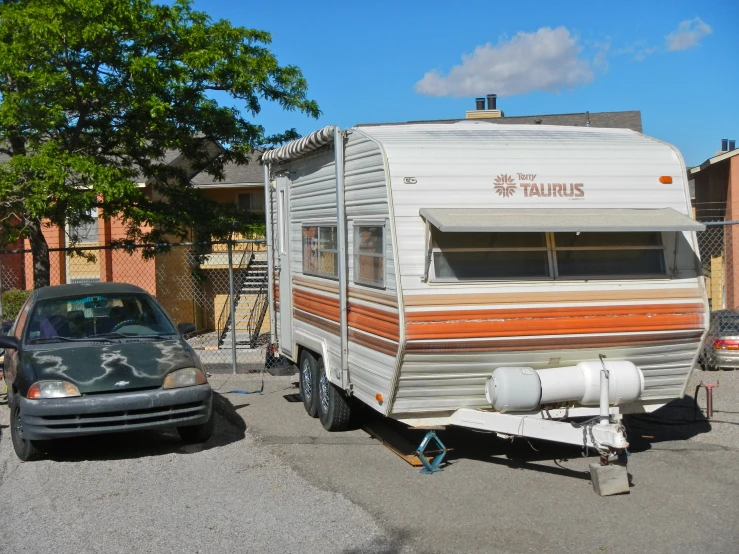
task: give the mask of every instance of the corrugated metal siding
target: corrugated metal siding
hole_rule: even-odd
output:
[[[395,269],[389,223],[386,227],[385,289],[381,290],[353,284],[353,222],[361,220],[389,222],[388,199],[383,156],[377,144],[355,132],[347,138],[345,149],[345,167],[346,207],[348,222],[347,243],[349,285],[352,290],[367,291],[367,296],[355,301],[351,290],[349,302],[380,310],[397,319],[397,307]],[[338,281],[302,275],[302,224],[323,223],[335,224],[337,218],[335,169],[333,148],[324,148],[311,155],[280,166],[279,171],[287,171],[290,182],[290,210],[291,216],[290,239],[291,272],[294,290],[310,298],[335,303],[339,295],[328,290],[338,285]],[[366,347],[349,340],[349,369],[355,395],[379,411],[384,412],[388,404],[378,405],[374,395],[380,393],[386,398],[390,397],[392,380],[396,363],[395,356]],[[294,323],[295,329],[303,329],[326,340],[328,346],[331,366],[335,367],[340,364],[340,349],[337,320],[334,314],[316,308],[309,300],[308,304],[299,301]],[[382,340],[386,350],[397,349],[398,340],[390,341],[385,337],[372,335],[366,325],[353,327],[350,316],[349,332],[360,333],[369,340]],[[390,300],[390,304],[395,303],[396,308],[373,300],[378,294]]]
[[[405,354],[397,395],[393,408],[393,414],[417,412],[452,410],[461,407],[488,407],[484,392],[485,380],[497,366],[524,366],[540,369],[573,365],[584,360],[598,360],[598,354],[606,354],[609,360],[629,360],[642,369],[645,377],[645,392],[642,398],[646,401],[656,401],[674,398],[680,395],[699,343],[694,341],[680,344],[635,348],[585,349],[573,351],[557,350],[530,352],[498,353]],[[551,358],[558,359],[556,365],[549,365]]]
[[[370,295],[384,294],[396,301],[396,284],[393,248],[390,234],[388,192],[383,155],[377,144],[358,133],[351,133],[347,138],[345,152],[345,194],[348,225],[348,241],[347,248],[349,285],[353,290],[368,291]],[[390,399],[392,382],[396,365],[395,357],[349,340],[349,356],[350,378],[354,388],[354,394],[366,403],[384,413],[388,405],[387,401],[379,407],[374,394],[381,393],[385,399]],[[361,220],[379,222],[385,222],[385,289],[378,289],[354,284],[354,225]],[[369,300],[354,301],[350,290],[350,304],[361,304],[393,314],[396,319],[398,310]],[[397,341],[384,343],[386,348],[397,350]],[[358,330],[350,324],[350,332]]]

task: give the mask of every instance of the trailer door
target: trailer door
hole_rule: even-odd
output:
[[[279,314],[280,320],[280,336],[278,340],[280,352],[292,358],[293,340],[292,291],[290,256],[290,220],[289,197],[289,179],[284,176],[277,177],[278,228],[279,270],[280,310]]]

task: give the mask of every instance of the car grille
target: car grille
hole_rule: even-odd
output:
[[[169,406],[121,411],[77,414],[73,415],[50,415],[39,417],[40,423],[50,429],[60,430],[65,429],[82,429],[126,426],[137,427],[143,424],[177,422],[185,418],[201,415],[206,407],[206,402],[193,402]]]

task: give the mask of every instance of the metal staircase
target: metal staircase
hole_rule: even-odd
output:
[[[254,252],[250,252],[249,258],[244,267],[234,269],[235,279],[234,287],[235,315],[235,332],[237,345],[247,345],[251,348],[256,348],[267,309],[268,277],[267,260],[257,260]],[[230,308],[228,299],[222,310],[217,327],[218,333],[218,348],[226,348],[231,346],[231,325]]]

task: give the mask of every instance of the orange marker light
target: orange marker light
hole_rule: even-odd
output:
[[[670,184],[674,181],[673,180],[671,176],[660,176],[659,179],[660,183],[665,184]]]
[[[37,399],[41,398],[40,386],[38,382],[37,382],[32,385],[31,386],[28,391],[27,396],[28,399]]]
[[[378,403],[382,403],[383,401],[383,395],[379,393],[378,392],[375,396],[376,399]]]

